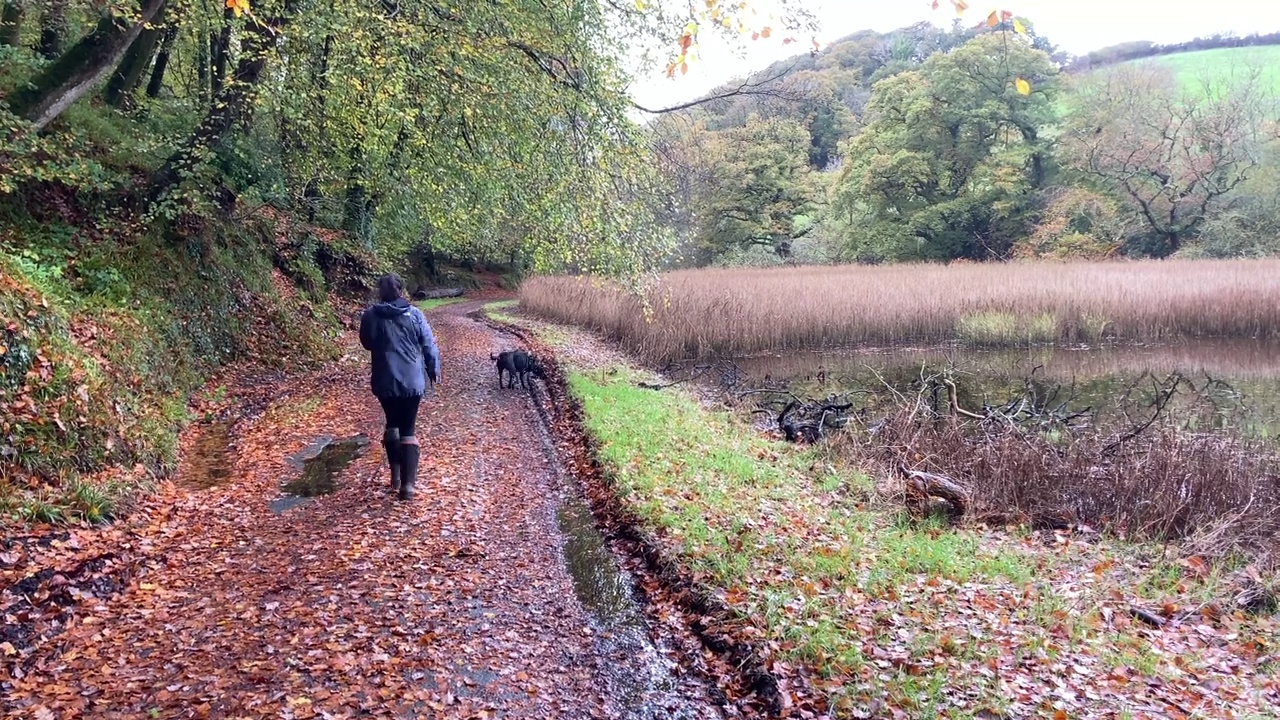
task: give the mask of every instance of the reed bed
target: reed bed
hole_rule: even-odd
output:
[[[529,280],[521,288],[521,306],[540,316],[597,330],[648,361],[849,345],[962,340],[985,345],[1018,345],[1060,341],[1079,342],[1110,338],[1133,341],[1162,341],[1186,337],[1279,338],[1280,334],[1280,259],[1254,260],[1177,260],[1083,263],[1033,263],[808,267],[777,269],[711,269],[665,273],[639,294],[611,282],[587,277],[542,277]]]

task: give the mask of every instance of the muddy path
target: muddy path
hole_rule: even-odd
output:
[[[719,718],[703,682],[676,667],[674,650],[649,628],[631,585],[595,529],[529,391],[500,389],[489,353],[516,346],[516,339],[467,317],[479,303],[446,305],[428,314],[442,348],[444,383],[424,404],[418,421],[423,457],[416,501],[399,504],[386,488],[379,407],[367,391],[367,358],[348,335],[344,360],[281,386],[266,411],[236,427],[231,451],[213,460],[201,456],[222,443],[190,439],[176,482],[127,525],[101,537],[131,558],[113,595],[79,597],[69,622],[3,679],[1,703],[11,717],[306,717]]]

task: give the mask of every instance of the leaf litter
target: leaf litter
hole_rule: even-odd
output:
[[[213,402],[215,415],[249,396],[272,399],[232,425],[235,445],[224,482],[183,484],[188,456],[200,433],[183,438],[184,463],[175,482],[165,482],[126,519],[107,528],[33,528],[31,536],[7,539],[0,555],[0,607],[8,636],[0,643],[0,688],[7,717],[450,717],[592,718],[624,715],[608,693],[610,665],[626,668],[626,659],[601,655],[597,626],[575,597],[555,523],[560,489],[530,429],[539,419],[517,392],[500,392],[487,357],[501,341],[495,332],[465,319],[463,304],[432,315],[444,355],[444,383],[421,407],[418,434],[425,446],[416,500],[396,503],[386,486],[385,457],[376,447],[351,461],[331,495],[277,514],[270,506],[283,484],[298,474],[286,459],[319,437],[381,436],[381,413],[367,389],[367,359],[347,332],[343,357],[335,365],[283,379],[250,382]],[[696,696],[688,706],[704,705],[700,718],[719,714]]]

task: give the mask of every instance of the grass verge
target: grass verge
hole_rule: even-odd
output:
[[[446,305],[462,302],[465,298],[457,297],[452,298],[441,298],[416,301],[415,304],[424,312]]]
[[[1191,716],[1266,718],[1280,700],[1274,660],[1277,648],[1275,620],[1236,613],[1222,598],[1219,576],[1195,561],[1167,557],[1161,549],[1053,533],[916,523],[882,504],[870,478],[830,464],[819,450],[804,450],[772,441],[731,415],[708,410],[691,394],[677,388],[655,391],[637,387],[644,374],[603,353],[592,361],[580,333],[558,343],[562,370],[613,495],[643,533],[708,593],[723,600],[729,614],[718,620],[774,675],[782,704],[843,717],[910,717],[917,718],[1162,716],[1175,706]],[[1159,631],[1135,619],[1134,607],[1150,608],[1165,619]],[[545,337],[549,327],[503,313]]]

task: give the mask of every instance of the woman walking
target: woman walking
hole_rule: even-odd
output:
[[[383,443],[389,461],[392,491],[398,491],[400,501],[413,499],[421,447],[415,435],[416,416],[428,379],[434,384],[438,381],[440,370],[439,354],[432,331],[422,312],[403,297],[401,279],[389,273],[378,280],[379,302],[366,309],[361,318],[360,337],[363,347],[371,353],[371,390],[382,406],[386,419]]]

